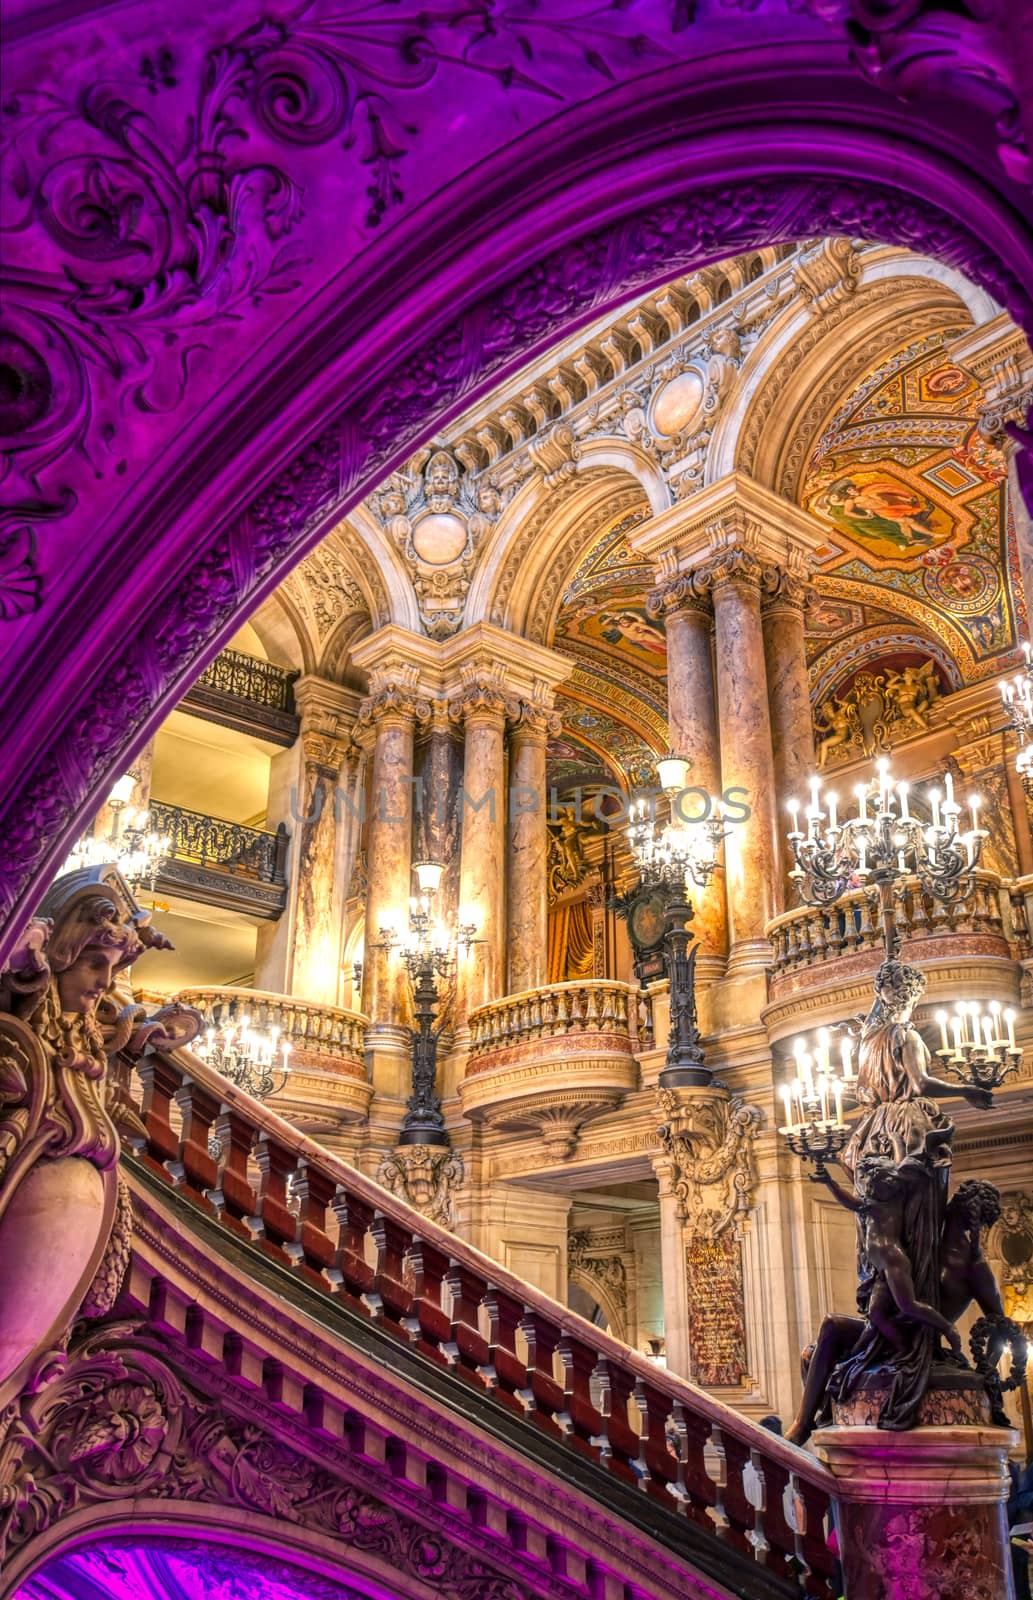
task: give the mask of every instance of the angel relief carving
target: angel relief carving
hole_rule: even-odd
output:
[[[912,664],[878,673],[858,672],[845,694],[830,693],[816,708],[815,723],[818,732],[817,761],[820,769],[824,769],[832,756],[844,760],[859,753],[869,757],[889,751],[891,740],[927,731],[930,725],[930,712],[940,697],[940,683],[935,662],[931,659],[917,665]]]

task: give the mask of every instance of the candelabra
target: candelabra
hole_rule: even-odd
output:
[[[131,772],[122,776],[111,790],[106,802],[112,813],[112,828],[107,838],[98,838],[91,832],[82,834],[62,869],[66,872],[113,861],[135,893],[145,883],[153,894],[158,874],[169,852],[170,840],[149,827],[149,813],[142,809],[130,809],[129,804],[137,779]]]
[[[412,987],[416,1028],[410,1030],[412,1043],[412,1087],[400,1135],[400,1144],[448,1145],[449,1139],[436,1089],[438,1034],[434,1027],[440,996],[439,979],[449,980],[456,970],[456,946],[462,946],[465,954],[477,942],[475,923],[460,924],[453,942],[442,924],[434,920],[433,905],[444,869],[439,862],[425,861],[413,864],[420,893],[409,901],[409,937],[403,944],[396,929],[382,928],[375,946],[390,955],[397,949],[405,963]]]
[[[800,828],[800,805],[795,799],[788,802],[793,825],[788,835],[796,863],[790,874],[806,904],[830,906],[850,888],[873,886],[878,892],[882,932],[888,960],[897,956],[899,945],[894,908],[908,876],[916,877],[923,890],[942,903],[953,903],[970,892],[987,832],[979,827],[979,796],[969,798],[972,827],[962,832],[957,825],[963,809],[955,800],[951,773],[926,793],[932,821],[926,823],[913,816],[909,808],[909,785],[893,781],[886,760],[878,762],[878,798],[871,797],[869,784],[855,787],[858,815],[839,819],[836,794],[820,794],[820,779],[811,780],[811,802],[805,813],[806,830]]]
[[[853,1088],[852,1041],[845,1035],[841,1040],[841,1074],[831,1070],[831,1033],[825,1028],[818,1030],[816,1047],[810,1051],[802,1038],[795,1040],[793,1048],[796,1076],[781,1088],[785,1120],[779,1131],[786,1139],[792,1151],[803,1160],[814,1162],[816,1178],[824,1177],[827,1163],[836,1157],[846,1144],[850,1131],[843,1120],[844,1105]]]
[[[1016,733],[1019,748],[1016,757],[1016,769],[1022,779],[1027,797],[1033,799],[1033,647],[1026,641],[1023,646],[1026,658],[1025,669],[1011,680],[1001,684],[1002,699],[1009,716],[1008,726]]]
[[[1023,1051],[1015,1041],[1015,1010],[1003,1009],[998,1001],[991,1002],[985,1012],[981,1012],[978,1003],[961,1001],[956,1004],[952,1017],[944,1010],[937,1011],[935,1019],[940,1032],[940,1046],[935,1053],[946,1073],[962,1083],[984,1089],[995,1090],[1019,1067]]]
[[[689,895],[689,882],[704,888],[716,870],[718,846],[728,831],[721,818],[720,801],[709,800],[705,816],[687,821],[680,806],[686,790],[687,760],[671,755],[658,762],[660,785],[669,800],[671,820],[663,826],[643,797],[633,804],[628,827],[628,842],[640,876],[639,888],[632,895],[619,897],[612,903],[626,917],[645,887],[662,890],[664,908],[664,964],[669,985],[670,1022],[666,1062],[658,1080],[663,1087],[706,1084],[711,1076],[705,1066],[695,998],[695,973],[698,948],[689,928],[695,914]]]
[[[280,1037],[280,1028],[272,1027],[267,1034],[252,1029],[247,1013],[220,1025],[211,1022],[194,1048],[204,1061],[237,1087],[257,1099],[264,1100],[280,1092],[285,1086],[289,1076],[291,1047],[288,1040]]]

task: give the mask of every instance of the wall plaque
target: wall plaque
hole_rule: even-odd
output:
[[[745,1317],[740,1243],[730,1231],[716,1237],[699,1235],[686,1248],[691,1379],[703,1386],[738,1386],[747,1375]]]

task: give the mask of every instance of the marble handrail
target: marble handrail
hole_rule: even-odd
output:
[[[294,997],[239,987],[198,987],[182,990],[172,998],[195,1007],[219,1024],[232,1016],[249,1015],[256,1029],[264,1031],[276,1026],[294,1049],[338,1057],[365,1068],[364,1050],[367,1018],[359,1013]]]
[[[637,1031],[637,1014],[630,997],[636,993],[623,983],[605,980],[585,980],[545,986],[504,997],[470,1013],[470,1057],[539,1039],[591,1033],[626,1036],[631,1049],[632,1034]]]
[[[833,907],[800,906],[771,920],[766,931],[772,945],[772,976],[880,948],[881,936],[876,898],[871,890],[859,889],[847,891]],[[1001,902],[1001,879],[994,873],[978,872],[971,895],[948,906],[925,893],[916,878],[907,879],[896,913],[902,941],[924,939],[943,934],[971,933],[998,937],[1006,954],[1007,936]]]
[[[827,1544],[835,1479],[813,1457],[638,1354],[408,1206],[218,1075],[186,1050],[146,1053],[138,1063],[146,1139],[135,1142],[136,1158],[183,1198],[267,1258],[271,1255],[304,1281],[472,1385],[572,1453],[641,1488],[659,1504],[782,1580],[790,1593],[835,1600],[837,1564]]]

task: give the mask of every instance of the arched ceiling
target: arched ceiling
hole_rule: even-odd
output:
[[[980,680],[999,672],[1026,631],[1026,613],[1003,454],[979,430],[979,413],[985,397],[977,379],[949,356],[950,341],[961,329],[947,327],[888,352],[843,398],[810,455],[801,495],[802,504],[826,527],[827,541],[814,556],[819,597],[808,616],[808,649],[813,687],[822,691],[845,679],[861,655],[922,652],[936,660],[946,687]]]
[[[36,1575],[21,1584],[15,1600],[259,1600],[344,1600],[392,1600],[386,1592],[363,1584],[361,1591],[346,1580],[331,1579],[276,1558],[232,1546],[188,1540],[142,1536],[105,1539],[103,1544],[86,1545],[55,1557]]]

